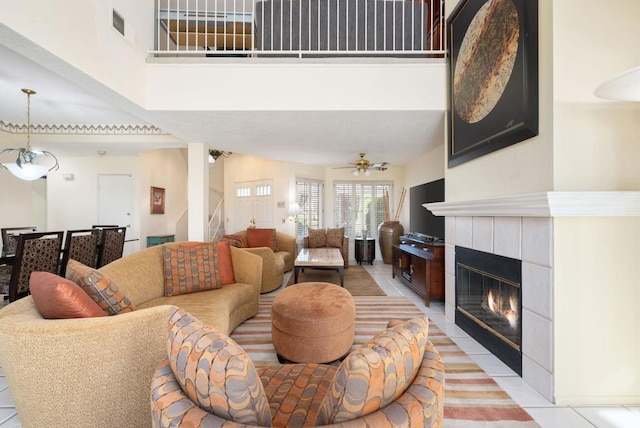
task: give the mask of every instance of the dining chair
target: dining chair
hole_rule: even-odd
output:
[[[29,226],[27,227],[15,227],[1,228],[0,233],[2,238],[3,252],[5,254],[15,254],[16,250],[17,242],[17,236],[21,233],[37,232],[37,227],[33,226]]]
[[[40,232],[20,234],[17,240],[17,245],[9,287],[9,301],[12,302],[29,294],[29,286],[30,276],[33,271],[42,271],[57,274],[60,261],[60,254],[62,246],[64,232]]]
[[[113,228],[106,228],[102,230],[101,234],[97,267],[97,269],[122,257],[126,231],[126,227],[117,227]]]
[[[95,229],[72,230],[68,230],[66,234],[60,271],[60,276],[64,277],[66,273],[66,269],[69,259],[73,259],[87,266],[95,268],[97,263],[98,248],[100,229]]]
[[[0,265],[0,296],[4,300],[8,300],[8,293],[10,278],[11,280],[12,265],[8,264],[3,264],[5,265]]]

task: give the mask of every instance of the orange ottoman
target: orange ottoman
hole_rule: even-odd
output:
[[[353,344],[355,332],[355,306],[351,294],[343,288],[334,284],[323,282],[307,282],[289,286],[275,296],[272,307],[272,340],[279,359],[303,363],[325,363],[337,360],[349,353]]]

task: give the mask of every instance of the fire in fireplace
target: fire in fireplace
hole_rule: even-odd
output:
[[[455,320],[458,325],[520,375],[522,374],[521,338],[522,334],[521,313],[522,300],[521,287],[521,261],[509,258],[462,247],[456,247],[456,309]]]

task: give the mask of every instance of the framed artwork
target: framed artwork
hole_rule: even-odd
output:
[[[165,210],[165,188],[153,187],[152,185],[150,193],[150,214],[164,214]]]
[[[462,0],[447,19],[448,45],[448,164],[449,168],[538,135],[538,0]]]

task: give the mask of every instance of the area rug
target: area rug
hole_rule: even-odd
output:
[[[512,400],[510,396],[446,335],[435,324],[430,323],[429,338],[438,350],[445,364],[445,391],[444,426],[458,428],[494,428],[531,428],[538,427],[529,414]],[[424,315],[413,303],[402,297],[355,296],[356,312],[356,321],[354,349],[366,342],[385,327],[390,319],[408,319]],[[279,364],[272,345],[270,311],[274,296],[261,296],[258,314],[235,329],[231,336],[249,355],[256,366],[261,367]]]
[[[344,287],[354,296],[384,296],[386,295],[369,273],[367,272],[365,268],[359,265],[352,265],[344,270]],[[337,271],[332,270],[311,269],[307,268],[303,271],[299,271],[298,282],[328,282],[340,285],[339,275]],[[287,286],[294,284],[294,274],[292,273]]]

